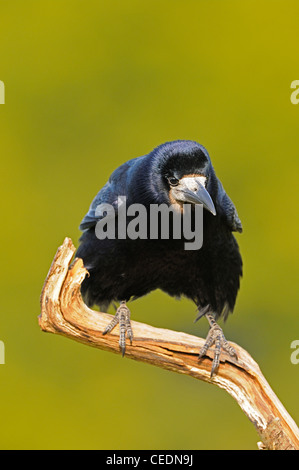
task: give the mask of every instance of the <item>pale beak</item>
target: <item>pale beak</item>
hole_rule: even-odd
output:
[[[171,189],[171,193],[173,197],[177,202],[186,203],[201,204],[210,212],[215,216],[216,214],[216,210],[212,199],[210,195],[204,186],[205,178],[201,176],[199,177],[185,177],[180,180],[179,184]]]

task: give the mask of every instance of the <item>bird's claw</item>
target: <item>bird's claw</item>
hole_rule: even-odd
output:
[[[126,305],[127,304],[123,301],[118,308],[113,319],[106,327],[102,334],[104,335],[112,331],[113,328],[119,323],[119,346],[123,356],[124,356],[126,347],[126,335],[132,345],[133,333],[131,326],[130,315],[130,311]]]
[[[214,373],[218,368],[220,363],[220,359],[221,349],[225,350],[230,356],[237,358],[237,354],[235,350],[229,343],[226,339],[221,328],[215,321],[209,331],[204,345],[201,349],[199,353],[198,360],[205,356],[209,348],[215,343],[215,351],[212,366],[210,377],[212,378]]]

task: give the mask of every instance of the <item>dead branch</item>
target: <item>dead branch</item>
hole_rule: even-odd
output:
[[[263,376],[258,365],[246,351],[236,344],[232,343],[238,354],[238,361],[222,352],[221,363],[217,374],[210,379],[211,355],[198,361],[198,353],[204,342],[203,339],[180,332],[157,328],[137,322],[132,322],[134,336],[133,345],[127,344],[126,357],[145,362],[217,385],[227,391],[238,403],[243,411],[255,426],[262,442],[258,444],[259,448],[277,450],[299,450],[299,431],[296,424],[287,412]],[[39,325],[43,331],[56,333],[94,347],[120,354],[118,343],[118,325],[110,334],[103,336],[102,332],[111,320],[111,315],[90,310],[84,303],[80,293],[80,286],[87,273],[80,258],[71,263],[75,250],[71,239],[67,238],[58,250],[52,263],[41,294],[41,314],[39,318]]]

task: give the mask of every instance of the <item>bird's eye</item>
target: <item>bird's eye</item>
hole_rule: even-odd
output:
[[[179,184],[179,180],[177,178],[173,177],[169,177],[168,180],[169,184],[172,186],[177,186]]]

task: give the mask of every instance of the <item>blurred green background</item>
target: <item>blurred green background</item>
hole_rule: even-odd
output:
[[[41,332],[38,325],[40,291],[57,248],[68,235],[77,247],[80,234],[78,226],[92,199],[116,167],[128,159],[144,154],[166,140],[193,139],[206,146],[211,156],[216,172],[236,205],[244,226],[244,234],[237,235],[244,261],[244,275],[235,311],[224,327],[226,337],[240,344],[257,360],[266,378],[292,417],[299,422],[298,396],[299,366],[290,362],[290,343],[298,337],[298,231],[299,107],[290,103],[291,82],[298,78],[298,25],[299,5],[297,1],[151,0],[100,1],[56,0],[0,0],[0,78],[6,85],[6,104],[0,106],[2,247],[0,339],[5,343],[6,363],[0,366],[1,449],[255,449],[259,438],[253,426],[232,398],[217,387],[76,343],[63,337]],[[178,302],[159,291],[131,304],[132,319],[205,337],[209,327],[205,319],[194,325],[195,307],[188,301]]]

